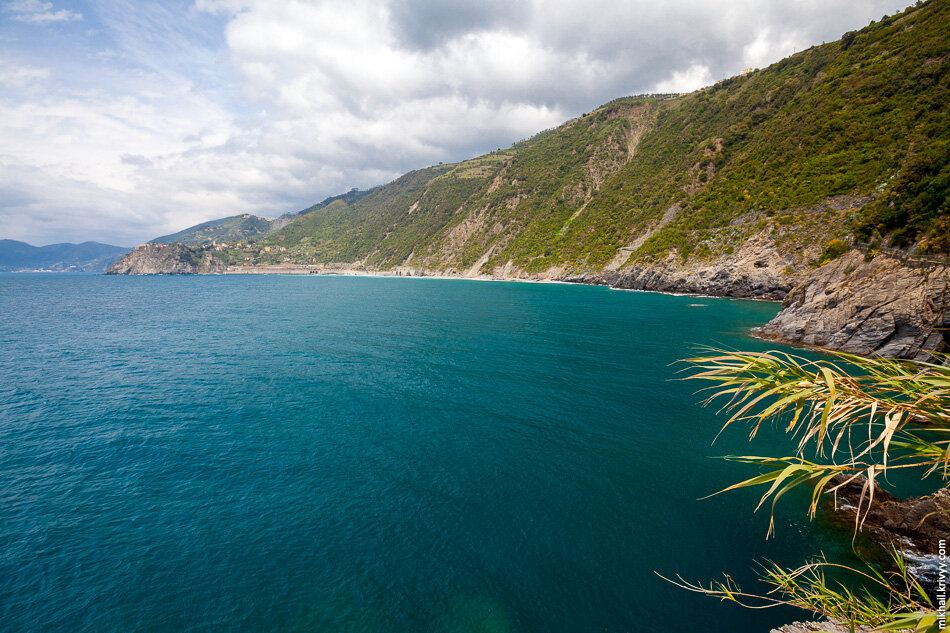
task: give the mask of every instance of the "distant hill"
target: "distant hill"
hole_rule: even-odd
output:
[[[150,243],[168,244],[177,243],[192,246],[198,246],[218,242],[245,240],[265,235],[271,231],[277,221],[249,214],[242,214],[206,222],[190,227],[176,233],[155,238]]]
[[[176,233],[158,237],[150,241],[151,244],[168,244],[177,243],[189,246],[201,246],[216,243],[254,240],[267,235],[282,228],[297,218],[325,208],[334,203],[353,204],[373,190],[365,191],[353,189],[346,193],[331,197],[300,211],[287,213],[275,219],[266,218],[249,214],[242,214],[205,222],[182,230]]]
[[[336,202],[341,202],[347,205],[353,204],[378,188],[372,188],[368,190],[359,190],[354,188],[346,193],[329,197],[318,203],[298,212],[286,215],[281,217],[294,218],[306,215],[325,208]]]
[[[103,272],[129,250],[125,247],[110,245],[90,241],[79,244],[63,243],[37,247],[17,240],[0,239],[0,272],[50,271],[91,272]]]

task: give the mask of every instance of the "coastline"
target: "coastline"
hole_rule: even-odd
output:
[[[406,274],[383,270],[369,271],[343,268],[320,270],[316,268],[276,267],[255,267],[252,271],[245,267],[230,267],[224,272],[195,273],[199,275],[240,276],[272,275],[279,276],[336,276],[413,279],[454,280],[462,281],[543,284],[555,284],[577,286],[601,286],[613,291],[650,293],[681,297],[753,301],[769,303],[781,303],[781,299],[766,297],[753,297],[721,295],[695,292],[623,287],[581,279],[577,279],[506,276],[478,275],[479,276],[453,275],[422,271]],[[804,348],[808,346],[795,346]]]
[[[600,285],[619,290],[629,290],[622,288],[614,288],[606,284],[601,284],[557,278],[482,275],[474,276],[425,271],[416,269],[395,271],[385,270],[371,270],[352,268],[324,268],[319,266],[305,267],[272,266],[266,267],[236,267],[230,266],[226,271],[207,273],[195,273],[201,275],[245,275],[249,276],[262,275],[307,276],[340,276],[386,278],[456,280],[484,282],[497,282],[543,284],[584,285]]]
[[[196,249],[177,244],[168,245],[148,244],[137,247],[111,267],[107,274],[326,275],[451,279],[529,283],[564,283],[605,286],[612,289],[658,292],[679,296],[730,298],[782,302],[779,314],[752,333],[760,338],[797,346],[862,355],[927,360],[950,345],[950,294],[950,271],[946,266],[927,268],[905,265],[903,261],[882,253],[869,259],[862,251],[853,249],[820,266],[783,257],[766,237],[751,239],[729,257],[689,262],[673,254],[661,261],[631,265],[620,270],[566,270],[566,264],[531,273],[509,264],[486,272],[475,269],[433,269],[404,265],[381,269],[361,261],[316,263],[228,264],[209,249]]]
[[[274,265],[270,266],[229,266],[226,270],[214,272],[199,272],[194,274],[205,275],[238,275],[337,276],[458,280],[478,281],[603,286],[615,291],[648,292],[676,296],[741,299],[770,302],[780,302],[781,298],[757,296],[738,296],[697,292],[628,287],[612,284],[605,278],[593,276],[589,273],[584,273],[579,276],[550,276],[478,275],[474,276],[415,269],[386,270],[382,269],[369,270],[355,267],[328,267],[320,265],[302,266]]]

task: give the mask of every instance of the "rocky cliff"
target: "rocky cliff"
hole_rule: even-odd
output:
[[[861,508],[861,533],[886,546],[894,545],[907,554],[918,557],[936,555],[940,541],[950,538],[950,489],[940,489],[935,494],[901,500],[893,496],[876,484],[873,499],[869,505],[866,496],[862,497],[868,480],[862,475],[852,479],[839,475],[830,482],[837,488],[835,494],[828,497],[823,507],[823,520],[845,531],[853,531],[857,524],[858,508]]]
[[[791,256],[780,252],[770,234],[762,233],[749,239],[733,254],[722,257],[714,262],[700,263],[687,266],[678,257],[669,257],[664,261],[650,266],[636,265],[624,271],[614,285],[619,288],[692,293],[716,296],[768,299],[782,299],[802,276],[801,270],[803,265]]]
[[[227,266],[213,255],[213,250],[194,248],[178,244],[155,244],[151,243],[136,247],[109,268],[106,274],[138,274],[142,275],[157,274],[199,274],[224,272]]]
[[[890,257],[878,256],[868,263],[859,252],[853,251],[819,268],[793,288],[784,299],[782,312],[756,332],[763,338],[789,343],[815,346],[857,354],[928,360],[931,352],[945,350],[945,332],[950,323],[947,305],[950,276],[946,267],[910,267]]]
[[[793,259],[782,254],[768,235],[760,234],[746,241],[735,254],[704,262],[686,262],[673,253],[662,261],[646,265],[633,265],[617,271],[604,271],[555,277],[561,281],[609,285],[614,288],[679,293],[699,294],[713,296],[781,300],[804,277],[804,273],[795,269]]]

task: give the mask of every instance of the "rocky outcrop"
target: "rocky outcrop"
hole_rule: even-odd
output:
[[[862,521],[860,534],[868,539],[875,551],[870,551],[864,545],[858,548],[862,556],[878,561],[886,566],[890,564],[890,548],[895,546],[907,563],[907,568],[933,600],[937,599],[940,569],[940,541],[950,539],[950,490],[942,489],[931,495],[899,500],[875,484],[873,500],[869,503],[866,497],[862,498],[867,479],[860,474],[851,481],[840,475],[831,480],[831,487],[839,486],[834,493],[828,495],[822,509],[822,521],[845,532],[852,532],[857,525],[859,507]],[[774,629],[770,633],[849,633],[848,625],[826,620],[819,622],[797,622]],[[868,633],[874,629],[860,625],[855,629],[856,633]]]
[[[757,270],[731,265],[711,265],[686,270],[678,268],[674,266],[634,267],[621,276],[614,286],[618,288],[683,293],[701,294],[713,296],[767,299],[777,300],[783,298],[793,286],[794,277],[783,273],[776,274],[768,269]]]
[[[950,325],[946,303],[950,276],[946,267],[910,267],[890,257],[878,256],[868,263],[859,252],[854,251],[817,269],[788,293],[783,302],[783,311],[756,332],[763,338],[788,343],[814,346],[862,355],[877,355],[901,358],[929,359],[930,352],[944,350],[944,328]]]
[[[856,527],[859,508],[862,522],[860,532],[885,545],[893,545],[904,552],[916,557],[933,555],[937,553],[940,540],[950,539],[950,490],[940,489],[935,494],[901,500],[876,485],[870,506],[867,497],[861,497],[868,480],[862,474],[850,481],[839,475],[832,480],[831,487],[840,486],[826,502],[823,508],[825,520],[844,529],[852,530]]]
[[[693,261],[686,263],[675,253],[671,253],[664,261],[647,265],[634,265],[615,272],[609,270],[562,277],[563,281],[609,285],[616,288],[720,296],[778,300],[783,298],[802,277],[792,271],[796,263],[779,251],[768,234],[759,234],[746,241],[736,253],[705,263]]]
[[[214,256],[214,251],[206,248],[185,246],[181,244],[150,244],[137,246],[109,268],[107,274],[132,274],[139,275],[220,273],[226,271],[226,265]]]
[[[769,233],[760,233],[746,241],[734,254],[705,263],[694,260],[686,262],[673,253],[663,261],[647,265],[636,264],[617,270],[596,271],[558,276],[559,281],[606,285],[617,288],[730,297],[783,300],[783,310],[771,321],[755,331],[758,336],[778,342],[818,347],[857,354],[926,360],[932,359],[932,352],[945,351],[950,341],[950,312],[946,309],[950,296],[950,273],[945,266],[926,265],[912,261],[903,262],[883,254],[867,262],[861,252],[853,251],[816,269],[805,268],[802,258],[779,250]]]
[[[879,560],[886,565],[890,565],[890,552],[896,548],[904,559],[908,570],[934,599],[939,582],[941,541],[945,544],[950,538],[950,490],[943,488],[932,494],[900,500],[876,485],[872,501],[863,495],[867,480],[863,475],[849,481],[840,475],[832,480],[831,487],[840,486],[826,501],[822,509],[822,522],[846,532],[853,532],[860,522],[859,534],[872,544],[870,549],[863,545],[857,547],[865,557]]]
[[[863,253],[853,251],[818,268],[802,272],[802,264],[778,250],[769,235],[761,234],[750,239],[733,255],[705,264],[685,263],[673,254],[662,262],[650,265],[636,265],[617,271],[592,272],[562,277],[564,281],[607,285],[618,288],[764,299],[783,299],[783,310],[767,324],[756,330],[757,336],[778,342],[818,347],[862,355],[931,360],[933,352],[944,352],[950,342],[950,314],[947,304],[950,299],[950,273],[946,266],[926,265],[912,261],[905,262],[883,255],[866,262]]]

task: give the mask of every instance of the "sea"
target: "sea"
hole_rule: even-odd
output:
[[[708,405],[683,360],[712,348],[766,350],[777,346],[750,337],[750,329],[777,314],[777,303],[644,293],[580,285],[332,276],[111,276],[88,274],[0,274],[0,630],[6,633],[217,632],[687,632],[760,633],[808,614],[790,609],[750,610],[686,590],[669,581],[707,582],[728,576],[750,593],[769,589],[757,580],[767,560],[794,567],[817,554],[847,550],[851,538],[808,521],[804,495],[787,494],[776,507],[776,535],[768,540],[769,508],[753,512],[761,490],[707,496],[756,473],[723,455],[788,455],[793,446],[778,429],[764,429],[750,444],[747,427],[730,428],[713,443],[726,417]]]

